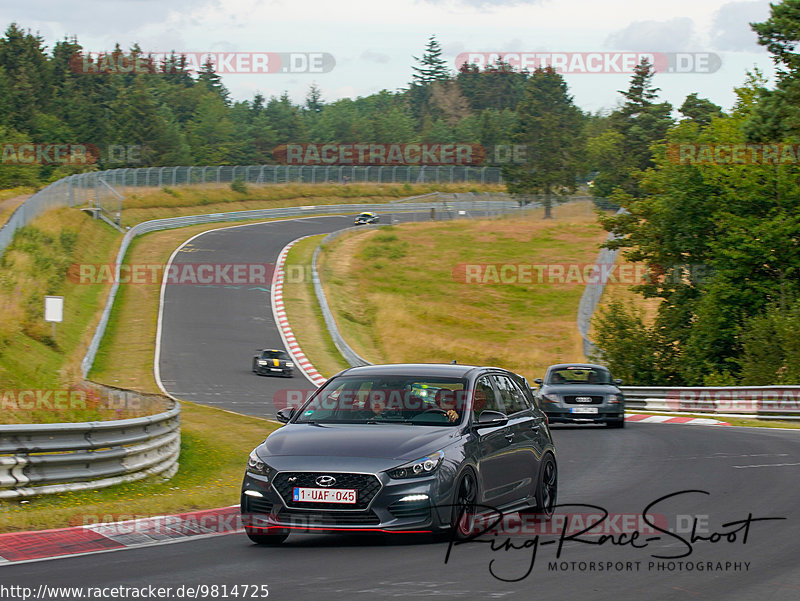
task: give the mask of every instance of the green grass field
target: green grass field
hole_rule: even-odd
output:
[[[322,279],[341,332],[358,353],[373,362],[451,362],[500,365],[533,379],[542,375],[546,365],[560,361],[580,361],[584,359],[575,321],[583,286],[575,283],[465,283],[459,265],[512,264],[592,264],[606,235],[583,202],[559,208],[556,220],[543,220],[539,210],[518,217],[405,224],[367,231],[334,240],[323,254]]]

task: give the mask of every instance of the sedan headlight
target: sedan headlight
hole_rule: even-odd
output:
[[[251,473],[267,477],[269,477],[271,470],[269,466],[260,459],[254,450],[250,453],[247,466],[247,471]]]
[[[607,400],[609,403],[616,404],[617,404],[623,401],[623,396],[619,394],[612,394],[608,396]]]
[[[542,395],[545,400],[549,402],[559,402],[559,398],[557,394],[553,393],[547,393],[543,395]]]
[[[268,364],[267,363],[267,362],[268,361],[259,359],[258,362],[258,364],[263,366]]]
[[[295,365],[291,362],[286,362],[285,365],[285,367],[289,368],[293,368],[294,366]]]
[[[444,451],[438,451],[429,455],[402,465],[387,472],[392,479],[402,479],[427,476],[435,472],[443,461],[444,455]]]

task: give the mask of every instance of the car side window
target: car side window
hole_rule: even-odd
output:
[[[483,376],[476,381],[473,408],[473,417],[476,418],[484,411],[488,410],[495,411],[502,411],[499,405],[494,389],[488,376]]]
[[[504,406],[508,415],[523,411],[530,409],[530,405],[520,388],[509,378],[503,375],[494,375],[502,400]]]

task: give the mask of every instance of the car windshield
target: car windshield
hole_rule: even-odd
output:
[[[285,351],[277,350],[264,350],[261,355],[261,359],[277,359],[288,360],[289,358]]]
[[[295,423],[354,423],[367,424],[382,423],[404,425],[456,425],[462,421],[466,404],[466,381],[454,378],[423,378],[408,376],[372,375],[368,376],[346,376],[334,379],[324,386],[301,410]],[[456,417],[446,415],[449,410],[456,411]]]
[[[611,374],[608,370],[600,368],[590,368],[582,366],[565,366],[551,371],[550,372],[547,379],[546,384],[550,385],[569,384],[612,384]]]

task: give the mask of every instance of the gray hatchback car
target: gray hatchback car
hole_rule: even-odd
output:
[[[474,534],[474,518],[487,511],[504,513],[531,509],[547,520],[556,507],[557,469],[555,449],[545,414],[539,409],[523,377],[499,368],[449,364],[401,364],[367,366],[348,369],[331,378],[300,407],[280,409],[277,418],[287,424],[273,433],[251,453],[242,487],[241,506],[246,534],[257,544],[280,544],[292,532],[450,533],[462,539]]]
[[[551,423],[606,423],[609,427],[622,428],[625,424],[625,398],[619,387],[623,381],[618,379],[613,379],[608,369],[600,365],[571,363],[553,365],[548,368],[544,379],[536,379],[535,383],[541,385],[536,395],[541,407],[547,415]]]

